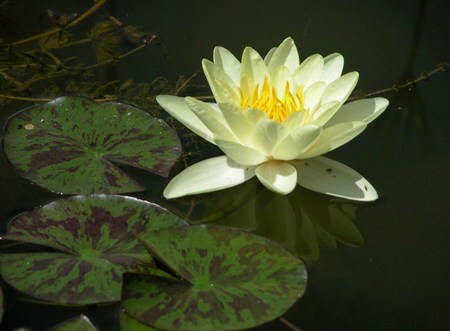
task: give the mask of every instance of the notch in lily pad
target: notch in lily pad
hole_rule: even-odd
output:
[[[265,238],[235,229],[201,225],[203,226],[169,228],[158,231],[153,238],[140,237],[151,253],[183,279],[178,279],[141,275],[133,275],[124,285],[122,303],[127,314],[145,324],[159,329],[170,330],[230,330],[254,327],[279,317],[303,295],[306,284],[306,270],[302,261],[277,244]]]
[[[91,196],[78,196],[57,200],[38,209],[21,214],[12,220],[4,239],[41,245],[53,249],[41,252],[0,254],[0,272],[6,282],[20,291],[41,300],[76,305],[120,301],[123,272],[166,274],[159,270],[145,248],[136,238],[136,234],[145,235],[150,241],[156,230],[187,225],[182,219],[155,204],[129,197],[109,195],[93,195]]]
[[[51,191],[64,194],[119,193],[142,191],[143,188],[116,165],[123,164],[149,171],[162,176],[167,177],[171,168],[181,153],[181,144],[175,132],[164,122],[151,116],[143,111],[125,104],[109,102],[105,103],[97,103],[89,99],[73,97],[61,97],[50,102],[28,108],[14,115],[7,124],[3,145],[7,158],[20,174],[35,183]]]

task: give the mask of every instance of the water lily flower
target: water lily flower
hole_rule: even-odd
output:
[[[353,169],[321,155],[337,148],[360,134],[368,124],[383,112],[388,105],[388,100],[381,98],[364,99],[344,104],[358,81],[358,72],[352,72],[342,75],[344,60],[342,56],[336,53],[323,57],[317,54],[309,57],[300,63],[299,57],[294,41],[288,37],[276,48],[271,49],[263,59],[252,47],[245,47],[240,63],[229,51],[222,47],[214,48],[214,62],[204,59],[202,63],[203,69],[217,103],[206,103],[191,97],[186,98],[164,95],[157,96],[157,101],[166,111],[197,134],[220,148],[225,155],[204,160],[187,168],[173,178],[164,191],[164,196],[169,199],[194,194],[210,192],[235,186],[256,176],[265,187],[280,194],[289,194],[298,184],[309,189],[331,195],[355,200],[368,201],[377,199],[377,193],[371,184]]]

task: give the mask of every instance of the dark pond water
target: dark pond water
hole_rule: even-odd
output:
[[[355,244],[348,235],[336,232],[339,243],[336,250],[320,247],[320,256],[293,216],[277,211],[270,223],[257,212],[253,212],[254,218],[239,220],[239,211],[245,210],[245,195],[262,189],[256,181],[213,197],[230,199],[244,196],[239,210],[223,212],[228,216],[220,224],[247,228],[276,239],[305,258],[310,258],[308,287],[305,295],[284,317],[302,330],[450,330],[448,281],[450,274],[449,260],[450,206],[448,202],[448,191],[450,180],[450,81],[447,71],[435,75],[411,88],[381,95],[391,100],[389,108],[356,139],[335,151],[330,156],[362,173],[377,189],[381,199],[373,203],[353,205],[357,207],[355,223],[366,243],[357,249],[341,243]],[[188,76],[201,69],[201,58],[211,58],[214,45],[221,45],[238,55],[247,44],[264,53],[288,36],[295,40],[303,59],[314,53],[327,54],[339,51],[345,58],[345,71],[358,71],[361,75],[356,89],[371,92],[402,83],[436,67],[450,59],[450,26],[448,1],[411,0],[407,1],[297,1],[293,0],[225,1],[118,1],[111,1],[100,11],[101,15],[111,14],[127,24],[138,25],[159,35],[162,45],[142,51],[121,61],[118,66],[97,72],[100,80],[123,80],[148,81],[162,75],[173,81],[180,75]],[[8,331],[23,325],[38,330],[45,330],[57,323],[81,313],[87,314],[101,330],[116,330],[116,306],[96,306],[76,308],[60,308],[23,301],[15,291],[4,284],[7,307],[1,329]],[[42,31],[49,26],[43,15],[48,7],[59,13],[82,13],[91,5],[81,1],[14,1],[2,14],[1,38],[6,41],[21,39]],[[18,213],[34,208],[57,197],[21,179],[5,161],[3,154],[0,161],[0,228],[4,231],[8,220]],[[179,203],[163,201],[162,191],[168,180],[136,171],[131,171],[147,188],[146,192],[135,195],[174,208],[180,208]],[[320,208],[334,202],[298,189],[298,202],[304,208]],[[270,206],[269,202],[284,211],[291,202],[269,194],[259,206]],[[31,103],[19,102],[0,110],[2,124],[15,111]],[[282,323],[275,322],[263,328],[267,330],[288,330]],[[193,219],[206,217],[200,206],[194,212]],[[200,72],[198,81],[205,83]],[[314,207],[313,201],[323,199]]]

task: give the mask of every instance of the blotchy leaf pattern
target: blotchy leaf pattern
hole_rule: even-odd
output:
[[[271,320],[283,314],[304,292],[306,281],[306,270],[301,260],[297,258],[275,243],[262,237],[234,229],[214,226],[196,226],[161,230],[150,240],[144,240],[148,248],[155,256],[181,276],[182,280],[148,276],[133,276],[123,289],[123,302],[126,312],[144,323],[160,329],[181,330],[224,330],[249,328]]]
[[[144,246],[137,239],[136,235],[145,235],[151,238],[156,230],[177,226],[186,226],[185,222],[173,214],[154,204],[129,197],[109,195],[93,195],[91,196],[77,196],[56,201],[36,210],[19,215],[11,223],[3,238],[46,246],[61,252],[10,253],[0,255],[0,272],[6,281],[19,290],[39,299],[66,304],[83,304],[116,301],[120,300],[123,272],[156,273],[154,262]]]
[[[178,138],[171,128],[161,120],[155,119],[145,112],[128,105],[117,103],[96,103],[89,99],[69,97],[62,97],[48,103],[29,108],[18,113],[9,120],[6,130],[3,147],[8,159],[21,175],[49,190],[65,194],[120,193],[142,191],[142,187],[120,169],[116,164],[124,164],[139,168],[167,177],[173,164],[181,153],[181,146]]]

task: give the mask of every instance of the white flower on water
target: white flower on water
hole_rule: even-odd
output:
[[[351,140],[363,131],[369,123],[381,114],[388,105],[388,100],[381,98],[364,99],[344,104],[356,85],[358,78],[358,72],[351,72],[341,76],[344,62],[343,56],[336,53],[323,57],[316,53],[300,63],[298,52],[292,38],[287,38],[276,48],[270,50],[264,59],[252,48],[245,47],[240,63],[228,50],[221,47],[214,48],[214,62],[204,59],[201,64],[217,103],[206,103],[191,97],[186,98],[164,95],[157,96],[158,103],[175,118],[201,137],[218,146],[226,154],[202,161],[189,167],[173,178],[164,191],[165,198],[174,198],[192,194],[204,193],[227,188],[240,184],[256,175],[260,182],[269,189],[280,194],[289,194],[298,184],[309,189],[327,194],[355,200],[368,201],[377,199],[377,193],[370,183],[354,170],[334,160],[321,156]]]

